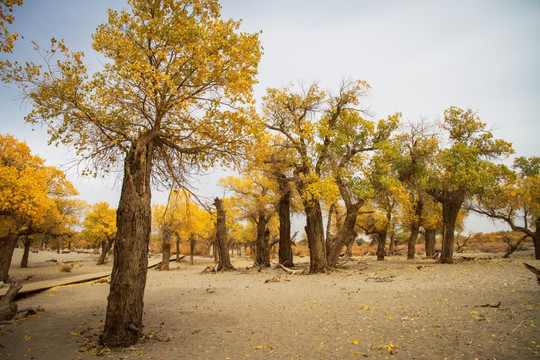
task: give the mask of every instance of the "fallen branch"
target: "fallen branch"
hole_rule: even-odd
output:
[[[535,274],[537,278],[537,281],[540,285],[540,269],[537,268],[533,266],[526,263],[524,263],[524,265],[527,269]]]
[[[499,308],[501,304],[500,300],[497,304],[491,304],[491,303],[480,305],[476,305],[475,307],[497,308]]]
[[[212,273],[216,273],[216,271],[217,265],[213,266],[208,266],[200,273],[203,274]]]
[[[391,282],[395,281],[392,279],[396,277],[393,275],[389,275],[391,276],[379,277],[369,277],[365,279],[365,282],[367,282],[370,280],[372,280],[376,282]]]
[[[300,270],[296,270],[290,269],[286,267],[281,264],[279,264],[280,267],[289,274],[292,275],[300,275],[304,273],[305,271],[305,269]]]

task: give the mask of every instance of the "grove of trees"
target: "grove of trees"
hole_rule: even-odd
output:
[[[0,135],[0,280],[6,281],[13,251],[18,240],[31,245],[32,236],[45,235],[55,239],[76,236],[75,225],[83,225],[77,240],[88,247],[101,247],[101,264],[112,247],[114,258],[102,344],[109,346],[129,346],[138,341],[142,331],[143,300],[151,235],[160,239],[163,258],[160,268],[167,271],[173,243],[189,242],[192,263],[197,240],[213,244],[219,270],[233,269],[229,257],[230,244],[252,244],[254,267],[269,267],[271,247],[278,245],[279,265],[294,267],[290,214],[301,213],[305,222],[311,274],[329,272],[336,267],[345,248],[350,248],[362,233],[377,242],[377,261],[395,249],[397,231],[407,232],[407,259],[413,259],[421,232],[425,240],[427,256],[435,256],[435,235],[443,234],[439,262],[453,263],[456,230],[470,211],[505,221],[511,229],[534,241],[536,259],[540,259],[540,157],[515,158],[514,171],[501,162],[513,153],[511,144],[492,135],[475,111],[452,106],[445,110],[443,119],[435,124],[424,119],[406,124],[398,112],[376,120],[368,113],[365,101],[371,85],[361,80],[341,80],[336,89],[324,90],[316,83],[267,89],[257,114],[252,93],[262,52],[258,34],[239,32],[239,21],[222,19],[218,0],[128,0],[129,10],[109,11],[108,20],[93,33],[93,49],[107,59],[100,71],[88,74],[83,53],[69,50],[62,40],[51,39],[50,48],[39,50],[46,64],[1,62],[2,81],[19,86],[32,108],[25,121],[47,126],[51,143],[69,145],[78,153],[85,174],[105,175],[112,169],[121,169],[123,176],[118,209],[111,209],[107,203],[97,203],[88,208],[74,197],[78,192],[61,171],[48,166],[25,145],[9,135]],[[234,166],[238,176],[222,180],[232,197],[214,199],[214,204],[204,204],[191,187],[190,175],[202,173],[214,166]],[[9,9],[3,1],[1,51],[11,52],[16,36],[8,33]],[[170,190],[167,204],[152,206],[152,190],[159,186]]]

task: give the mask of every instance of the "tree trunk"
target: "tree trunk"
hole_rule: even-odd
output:
[[[116,244],[114,248],[114,258],[104,331],[100,341],[105,345],[111,347],[125,347],[135,344],[138,340],[142,332],[143,300],[146,281],[148,262],[148,248],[151,230],[151,177],[153,146],[149,135],[145,134],[140,137],[138,141],[134,142],[126,157],[124,167],[124,177],[117,214],[117,229]]]
[[[28,266],[28,261],[30,250],[30,246],[32,242],[32,241],[29,237],[25,237],[23,241],[24,248],[24,252],[21,260],[20,267],[21,268],[27,268]]]
[[[171,242],[172,232],[166,225],[163,229],[162,246],[162,261],[159,269],[162,270],[169,270],[170,268],[169,266],[171,254]]]
[[[436,230],[434,229],[425,229],[425,249],[426,257],[431,257],[435,256],[435,250]]]
[[[265,211],[261,209],[258,213],[257,229],[257,233],[255,245],[255,259],[254,266],[259,267],[270,267],[270,251],[268,241],[267,233],[268,231],[267,226],[269,218],[265,213]]]
[[[387,227],[386,225],[385,229],[378,233],[378,237],[377,256],[377,261],[383,261],[385,256],[385,250],[387,234]]]
[[[180,260],[180,238],[178,234],[176,232],[175,235],[175,240],[176,258],[176,262],[179,262]],[[192,252],[191,255],[191,260],[192,260]],[[192,265],[192,261],[191,261],[191,265]]]
[[[463,202],[464,196],[459,196],[459,194],[450,194],[442,204],[443,222],[443,236],[441,252],[440,262],[449,264],[453,263],[453,256],[455,239],[454,235],[455,229],[455,225],[459,211]]]
[[[12,282],[6,294],[0,297],[0,321],[8,321],[14,318],[17,313],[17,304],[14,300],[18,293],[22,287],[21,283]]]
[[[534,232],[533,241],[535,253],[535,259],[540,260],[540,226],[538,223],[540,221],[537,221],[537,226],[535,234]]]
[[[216,234],[216,239],[218,258],[218,264],[217,271],[235,270],[231,263],[228,251],[228,245],[226,225],[226,215],[225,211],[223,207],[223,200],[215,197],[214,203],[217,211]]]
[[[291,239],[290,235],[291,229],[290,211],[291,191],[289,184],[285,176],[280,176],[278,178],[281,195],[278,206],[279,220],[279,263],[286,267],[294,267]]]
[[[108,253],[112,247],[112,246],[114,242],[114,238],[110,239],[105,240],[107,241],[102,242],[102,250],[99,258],[97,262],[97,265],[101,265],[105,264],[105,261]]]
[[[415,212],[415,219],[412,223],[411,228],[411,233],[408,242],[408,247],[407,260],[411,260],[415,258],[417,240],[418,238],[420,227],[420,223],[424,205],[422,199],[420,198],[416,201]]]
[[[314,200],[309,201],[305,201],[304,204],[306,219],[306,224],[305,228],[310,252],[310,273],[325,273],[329,271],[329,267],[327,261],[322,214],[319,201]]]
[[[9,278],[8,274],[12,259],[13,253],[17,243],[17,238],[14,236],[5,237],[0,239],[0,281],[7,282]]]
[[[361,206],[361,204],[359,203],[347,207],[347,212],[342,226],[338,234],[335,238],[332,246],[328,255],[328,266],[335,267],[338,261],[340,253],[345,246],[350,243],[355,239],[357,235],[354,229],[356,222],[357,213]]]
[[[190,265],[193,265],[194,263],[194,253],[196,244],[195,235],[196,234],[190,233],[189,241],[190,243]]]

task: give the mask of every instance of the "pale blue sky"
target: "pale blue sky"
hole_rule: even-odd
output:
[[[495,136],[512,142],[518,156],[540,156],[537,137],[540,132],[540,1],[524,1],[465,0],[449,1],[277,0],[222,0],[222,16],[243,20],[242,30],[251,32],[263,30],[261,37],[264,53],[259,69],[259,84],[255,87],[256,97],[262,96],[267,87],[279,87],[296,80],[317,81],[325,88],[335,87],[344,77],[367,80],[373,87],[366,104],[378,118],[400,110],[406,120],[416,120],[421,116],[437,120],[448,106],[476,109],[482,120],[494,129]],[[88,61],[97,69],[100,57],[90,50],[90,35],[100,23],[106,21],[106,7],[122,8],[126,2],[118,0],[25,0],[24,5],[14,11],[16,20],[11,29],[23,35],[26,39],[16,45],[14,57],[23,60],[34,56],[27,41],[34,40],[45,47],[51,37],[64,38],[71,49],[85,51]],[[27,142],[34,152],[47,159],[51,165],[59,166],[75,156],[69,149],[48,148],[46,144],[47,135],[43,129],[32,133],[30,125],[24,123],[23,116],[30,108],[16,99],[17,95],[2,84],[0,88],[0,124],[2,133],[8,132]],[[71,181],[80,189],[82,198],[92,203],[103,200],[116,207],[120,189],[119,180],[94,181],[80,177],[70,170]],[[214,176],[207,178],[201,187],[206,195],[213,196],[223,191],[214,186]],[[488,231],[487,222],[479,223],[475,222],[467,226],[475,230]],[[153,194],[157,202],[164,201],[165,195]]]

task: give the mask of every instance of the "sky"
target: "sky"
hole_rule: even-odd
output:
[[[367,81],[372,88],[365,102],[376,119],[401,111],[404,121],[416,121],[422,117],[434,121],[440,119],[445,109],[451,106],[474,109],[493,132],[494,136],[512,142],[517,156],[540,156],[537,139],[540,129],[540,2],[535,0],[500,1],[496,0],[410,1],[341,0],[221,0],[223,18],[242,19],[241,31],[261,32],[260,39],[265,52],[259,66],[258,84],[254,88],[256,98],[261,99],[267,87],[281,87],[293,82],[317,82],[325,89],[335,89],[343,79],[359,79]],[[51,37],[65,39],[70,50],[83,50],[91,69],[100,69],[100,56],[91,50],[91,35],[98,25],[107,21],[106,9],[127,7],[126,2],[119,0],[25,0],[23,6],[14,10],[15,21],[10,28],[25,37],[18,42],[10,59],[37,60],[29,42],[34,41],[46,48]],[[116,208],[122,180],[117,176],[101,179],[91,179],[80,176],[76,168],[68,165],[76,156],[70,148],[48,146],[45,128],[33,128],[22,119],[32,106],[21,100],[18,93],[4,84],[0,84],[0,133],[12,133],[16,138],[27,143],[34,153],[47,160],[47,165],[56,166],[66,171],[70,180],[79,189],[81,198],[89,202],[106,201]],[[217,171],[203,178],[198,186],[203,197],[223,196],[224,189],[215,184],[223,172]],[[466,222],[468,230],[485,232],[505,228],[474,216]],[[153,202],[158,203],[166,202],[166,194],[153,192]]]

